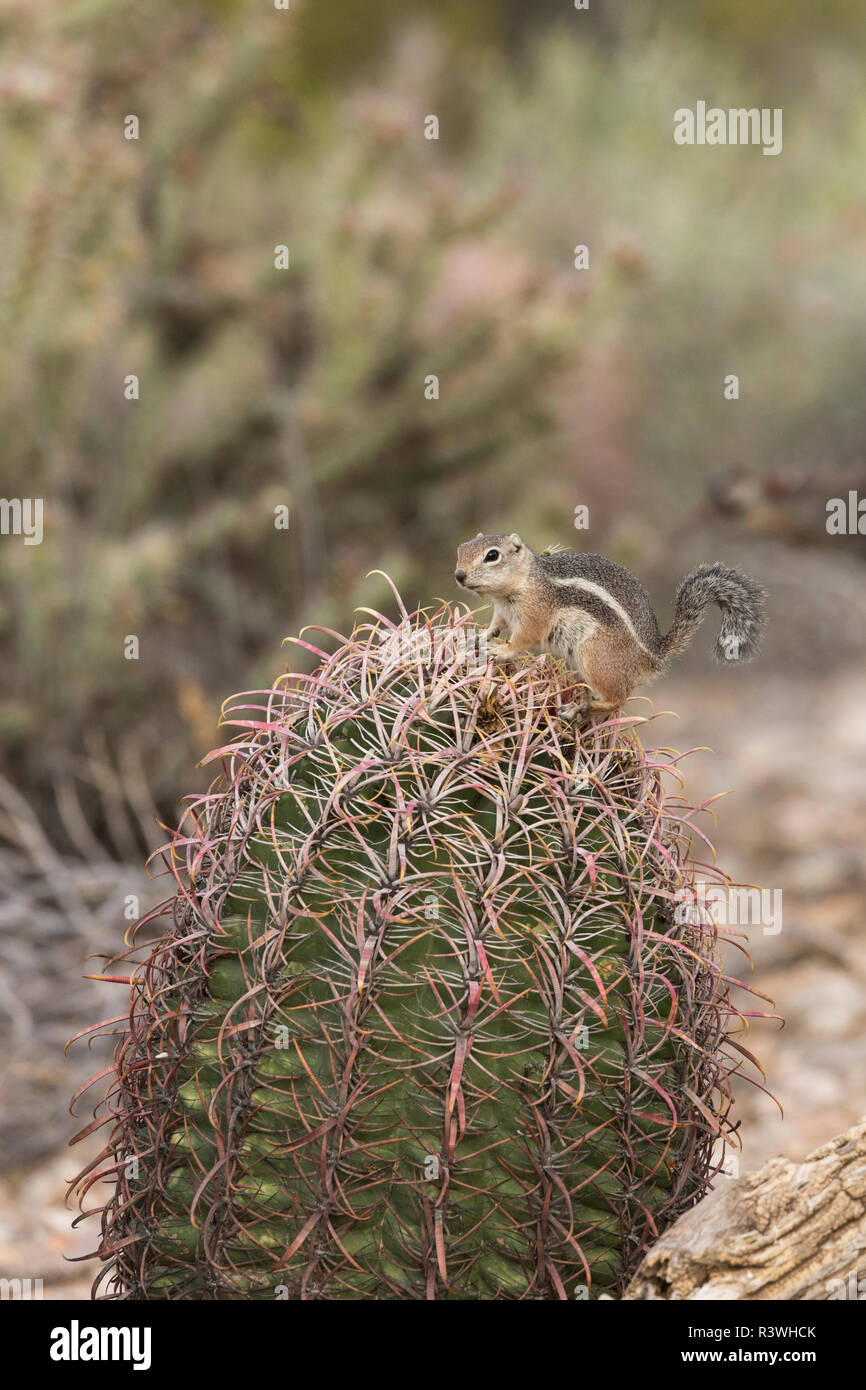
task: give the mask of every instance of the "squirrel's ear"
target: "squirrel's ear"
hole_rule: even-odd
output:
[[[477,532],[476,539],[478,539],[483,538],[484,534],[483,532],[479,532],[478,534]]]
[[[509,538],[516,550],[520,550],[523,544],[519,535],[516,532],[511,534]]]

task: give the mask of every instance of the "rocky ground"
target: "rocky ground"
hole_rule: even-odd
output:
[[[754,1020],[748,1046],[760,1057],[783,1114],[769,1098],[742,1081],[736,1089],[743,1144],[741,1171],[752,1170],[777,1153],[798,1159],[866,1115],[866,720],[866,679],[861,672],[838,673],[813,682],[759,678],[757,671],[747,681],[724,672],[699,682],[670,679],[653,690],[655,709],[677,709],[680,718],[660,717],[644,740],[684,748],[710,744],[714,752],[697,752],[684,763],[688,795],[696,803],[719,792],[735,791],[714,805],[718,823],[709,832],[722,867],[738,882],[781,891],[781,931],[767,933],[761,925],[746,927],[754,970],[748,981],[770,997],[786,1024]],[[732,973],[744,978],[742,968],[729,953]]]
[[[688,795],[694,802],[735,788],[715,806],[717,824],[709,829],[723,867],[738,881],[782,892],[782,928],[767,934],[760,924],[748,928],[754,971],[749,979],[772,999],[786,1022],[753,1021],[749,1045],[761,1058],[783,1114],[771,1099],[743,1081],[736,1086],[743,1144],[739,1171],[754,1169],[775,1153],[798,1159],[866,1114],[866,788],[866,678],[860,671],[833,675],[811,684],[785,678],[700,673],[671,677],[652,691],[655,711],[677,709],[679,718],[662,713],[643,733],[647,746],[713,747],[690,755],[684,765]],[[0,1190],[0,1277],[42,1278],[45,1298],[88,1298],[94,1269],[70,1261],[94,1248],[98,1234],[95,1221],[73,1230],[65,1199],[67,1181],[100,1146],[96,1135],[70,1151],[65,1140],[77,1127],[65,1108],[72,1089],[101,1063],[79,1047],[64,1063],[61,1043],[85,1021],[112,1013],[111,988],[80,980],[84,956],[120,938],[126,894],[140,892],[143,906],[162,894],[137,871],[114,865],[66,867],[65,907],[17,857],[15,868],[6,860],[7,895],[0,924],[4,991],[0,1004],[0,1038],[7,1063],[2,1102],[5,1135]]]
[[[69,1139],[89,1120],[86,1095],[70,1116],[69,1103],[73,1093],[111,1059],[111,1039],[98,1040],[89,1048],[83,1040],[64,1052],[66,1042],[82,1028],[123,1011],[127,990],[83,978],[102,969],[104,954],[121,949],[128,919],[166,895],[163,886],[147,879],[140,866],[128,867],[106,860],[88,865],[57,857],[28,809],[15,805],[13,841],[6,839],[0,853],[0,1078],[0,1278],[43,1279],[43,1298],[87,1298],[95,1270],[70,1261],[96,1247],[99,1236],[95,1220],[73,1229],[74,1211],[66,1207],[66,1185],[102,1147],[97,1134],[69,1149]]]
[[[96,1248],[99,1238],[98,1218],[92,1219],[73,1229],[72,1223],[78,1212],[65,1201],[69,1182],[80,1168],[99,1151],[100,1143],[92,1137],[72,1150],[65,1146],[49,1157],[12,1170],[0,1179],[0,1278],[42,1279],[42,1296],[46,1299],[89,1299],[96,1268],[92,1260],[84,1264],[75,1262]]]

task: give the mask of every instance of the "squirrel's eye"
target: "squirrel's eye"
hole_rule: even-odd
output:
[[[485,563],[489,562],[493,562],[499,559],[501,553],[496,549],[490,549],[484,557]]]

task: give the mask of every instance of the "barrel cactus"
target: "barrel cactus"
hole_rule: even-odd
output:
[[[94,1295],[135,1299],[559,1299],[618,1295],[655,1237],[706,1190],[731,1132],[731,1074],[743,1052],[713,923],[679,910],[695,878],[717,872],[688,858],[694,834],[686,804],[667,795],[661,775],[674,756],[645,754],[631,719],[592,720],[578,712],[573,675],[543,658],[501,668],[487,661],[469,615],[447,608],[408,615],[393,623],[377,613],[318,658],[313,674],[285,676],[263,695],[236,696],[223,715],[240,733],[210,756],[223,770],[207,794],[191,800],[164,856],[174,895],[130,933],[131,1003],[98,1122],[110,1127],[103,1157],[77,1180],[81,1194],[108,1182]]]

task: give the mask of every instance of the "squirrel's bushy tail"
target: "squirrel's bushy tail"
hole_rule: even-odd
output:
[[[674,621],[670,631],[662,638],[659,651],[661,659],[665,663],[687,647],[704,618],[710,604],[718,604],[722,614],[722,624],[714,648],[714,657],[718,662],[748,661],[756,654],[765,620],[766,596],[762,587],[740,571],[718,563],[700,565],[682,580],[677,591]]]

